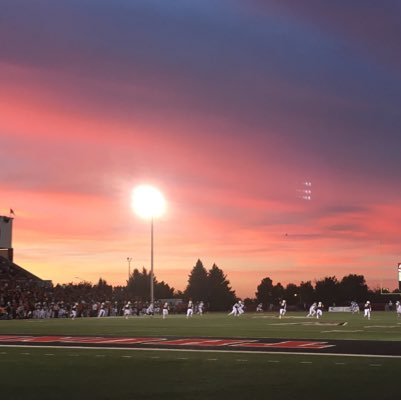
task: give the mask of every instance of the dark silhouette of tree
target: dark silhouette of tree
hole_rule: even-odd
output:
[[[288,305],[295,305],[299,303],[299,290],[298,286],[292,283],[290,283],[285,287],[284,297],[286,300]]]
[[[263,304],[263,308],[267,308],[268,304],[270,303],[274,303],[274,301],[272,297],[273,295],[273,284],[272,280],[268,277],[264,277],[258,286],[255,295],[258,303],[262,303]]]
[[[273,304],[277,305],[280,301],[280,300],[284,299],[285,292],[284,287],[280,284],[282,283],[278,283],[273,287],[272,294]]]
[[[145,270],[144,266],[141,273],[138,269],[134,269],[128,281],[127,288],[127,296],[131,299],[144,300],[150,298],[150,274],[148,274],[146,268]]]
[[[226,276],[222,270],[218,268],[216,264],[213,264],[212,268],[208,271],[208,280],[209,294],[208,298],[209,308],[207,308],[211,311],[225,311],[230,309],[232,305],[236,302],[236,298],[235,291],[232,290],[226,277]]]
[[[94,286],[94,290],[101,299],[105,301],[111,299],[112,297],[113,292],[113,288],[112,286],[107,284],[106,280],[101,279],[100,277],[98,283]]]
[[[304,308],[308,308],[315,300],[315,291],[311,281],[306,281],[308,282],[301,282],[299,286],[299,293],[300,303],[306,307]]]
[[[180,290],[176,290],[174,293],[174,298],[181,299],[185,298],[184,297],[184,292]]]
[[[127,293],[127,297],[130,299],[142,300],[142,301],[150,299],[150,275],[144,267],[141,273],[138,269],[134,269],[128,281],[128,284],[126,289]],[[173,298],[174,294],[174,288],[171,288],[168,284],[163,281],[159,283],[154,275],[153,279],[155,299]]]
[[[156,299],[164,299],[173,298],[174,296],[174,288],[170,287],[168,284],[163,281],[159,282],[156,281],[154,289]]]
[[[325,277],[324,279],[316,281],[315,290],[317,301],[322,301],[325,307],[331,306],[337,302],[339,285],[338,281],[335,276],[331,277]]]
[[[257,298],[250,298],[248,297],[244,299],[244,301],[245,309],[251,311],[255,311],[257,303],[258,303],[256,299]]]
[[[195,302],[204,301],[208,296],[208,272],[204,267],[200,259],[198,260],[190,273],[187,286],[184,292],[185,299],[191,299]]]
[[[339,301],[345,304],[348,304],[352,301],[361,302],[365,302],[368,296],[368,288],[365,279],[363,275],[351,274],[347,276],[344,276],[339,285],[339,293],[338,295]]]

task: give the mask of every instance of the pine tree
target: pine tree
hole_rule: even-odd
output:
[[[233,291],[229,285],[230,284],[222,270],[218,268],[216,264],[213,264],[213,268],[209,270],[208,275],[209,293],[208,300],[209,306],[209,310],[214,311],[225,311],[230,310],[231,306],[236,302],[236,298],[235,291]]]
[[[208,294],[208,276],[207,272],[199,258],[189,276],[188,283],[184,293],[185,298],[191,299],[195,302],[202,301],[200,300],[205,300]]]
[[[268,305],[273,302],[272,296],[273,292],[273,281],[268,277],[264,277],[261,282],[257,288],[257,292],[255,294],[258,303],[262,303],[264,308],[267,308]]]
[[[149,299],[150,293],[150,276],[145,268],[143,268],[141,273],[138,269],[134,269],[128,281],[127,288],[128,296],[134,298],[144,300]]]

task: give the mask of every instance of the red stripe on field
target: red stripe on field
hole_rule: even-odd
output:
[[[250,343],[246,342],[241,344],[233,344],[232,346],[250,347],[259,348],[290,348],[311,349],[321,349],[331,347],[334,345],[330,345],[326,342],[322,342],[290,341],[282,341],[284,342],[272,343]]]
[[[0,342],[19,342],[42,343],[54,342],[65,343],[80,343],[103,344],[114,343],[133,344],[150,342],[157,341],[163,341],[163,338],[152,338],[146,337],[136,338],[106,337],[91,337],[83,336],[79,337],[67,336],[0,336]]]
[[[152,344],[172,345],[193,346],[222,346],[238,344],[239,345],[244,342],[250,341],[246,340],[214,339],[206,339],[188,338],[185,339],[169,340],[157,342],[153,342]]]
[[[96,337],[82,336],[78,337],[70,336],[26,336],[4,335],[0,337],[0,342],[46,343],[52,342],[63,343],[70,343],[107,344],[144,344],[178,346],[224,347],[222,346],[264,348],[284,348],[307,349],[320,349],[334,347],[326,342],[308,341],[284,341],[273,343],[264,343],[257,340],[221,339],[187,338],[168,340],[162,338],[142,337]]]
[[[0,341],[5,342],[9,342],[16,341],[23,342],[30,341],[36,337],[28,336],[0,336]]]
[[[144,343],[158,341],[163,341],[163,338],[151,338],[147,337],[147,338],[109,338],[96,342],[100,344],[116,343],[133,344],[140,343]]]

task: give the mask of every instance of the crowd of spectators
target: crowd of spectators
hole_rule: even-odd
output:
[[[124,287],[98,286],[89,283],[71,284],[73,283],[54,286],[39,286],[36,282],[27,281],[22,283],[0,283],[0,319],[32,319],[65,318],[71,317],[71,313],[74,307],[77,313],[77,317],[98,317],[101,308],[105,310],[105,316],[122,316],[124,307],[131,300],[131,314],[137,316],[148,313],[149,302],[131,298]],[[185,308],[184,304],[171,300],[170,307],[170,313],[182,313]],[[153,313],[161,313],[162,305],[167,300],[157,300],[154,304]]]

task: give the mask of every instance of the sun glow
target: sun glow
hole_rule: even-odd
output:
[[[136,214],[143,218],[148,219],[156,217],[159,217],[165,213],[166,209],[166,202],[164,197],[162,193],[156,188],[152,186],[148,185],[140,185],[132,190],[132,207]]]

